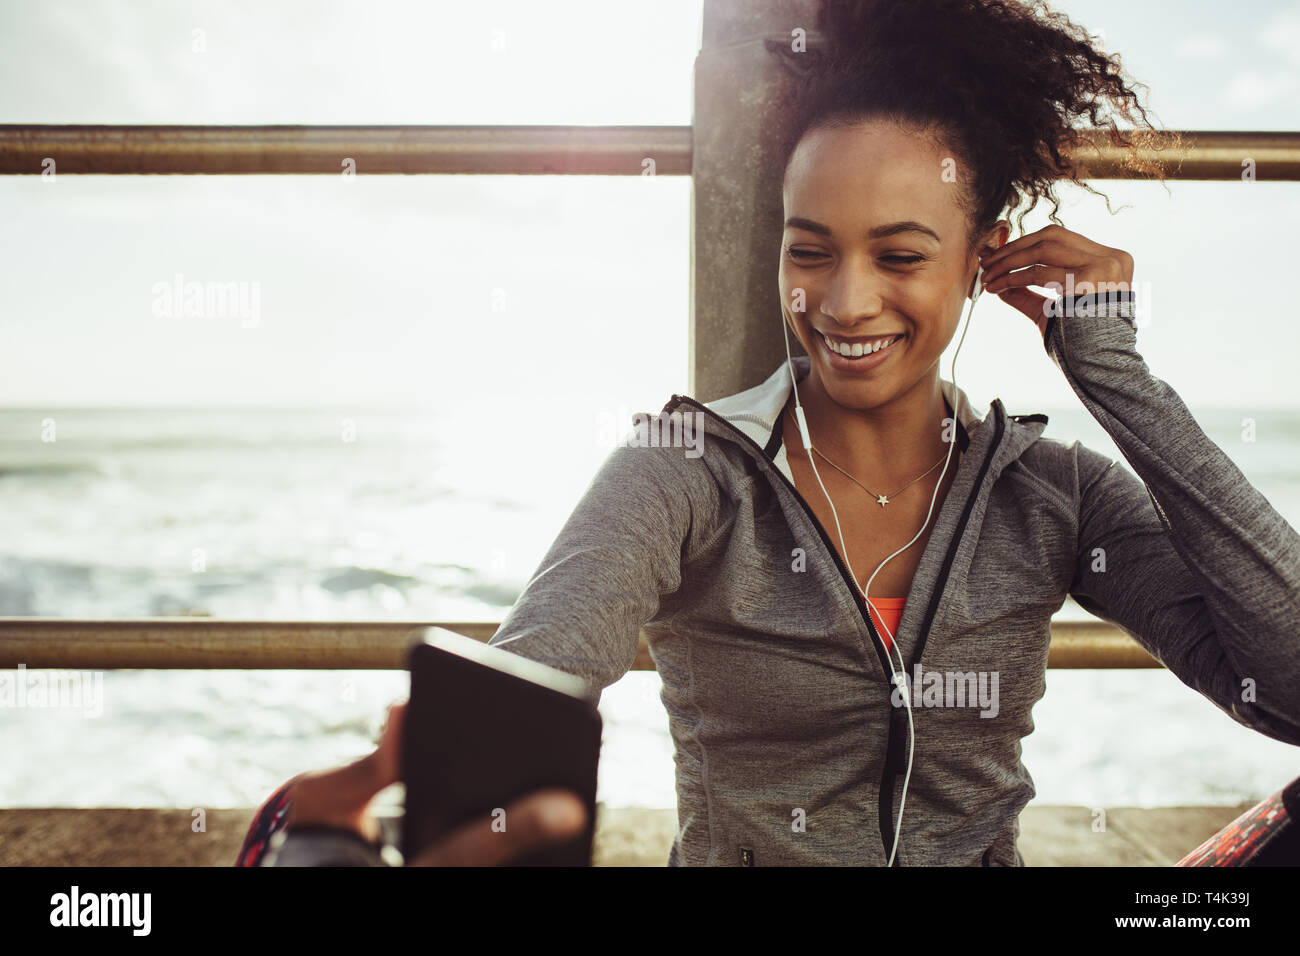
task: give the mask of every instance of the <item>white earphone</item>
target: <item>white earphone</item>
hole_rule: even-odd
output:
[[[952,449],[956,443],[956,421],[954,421],[953,437],[925,518],[920,528],[910,541],[884,559],[868,580],[865,587],[858,586],[863,599],[880,620],[889,638],[889,645],[884,647],[891,671],[891,682],[898,688],[902,682],[904,705],[907,711],[909,732],[908,761],[894,836],[893,847],[886,866],[892,866],[900,842],[901,824],[911,770],[915,736],[910,704],[910,690],[905,683],[905,665],[891,633],[868,596],[870,583],[887,562],[910,547],[920,536],[930,521],[938,493],[951,461]],[[856,587],[857,577],[849,562],[837,512],[817,469],[812,451],[812,442],[805,415],[799,400],[789,342],[788,326],[782,314],[782,324],[795,402],[795,412],[803,446],[808,453],[808,460],[831,509],[845,562]],[[979,265],[965,323],[952,361],[950,375],[953,391],[951,398],[954,419],[961,414],[957,406],[955,364],[976,302],[980,295],[983,267]],[[898,654],[898,670],[894,666],[894,658],[892,652]]]

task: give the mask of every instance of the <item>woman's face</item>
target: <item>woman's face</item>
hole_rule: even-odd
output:
[[[978,264],[975,252],[967,250],[967,219],[958,204],[959,181],[968,173],[930,139],[885,122],[871,121],[849,127],[812,130],[801,139],[787,168],[783,194],[785,218],[779,279],[785,318],[811,359],[812,371],[837,405],[863,411],[885,404],[937,375],[937,362],[954,333]],[[862,346],[861,359],[832,352],[825,339],[836,345]],[[895,339],[893,344],[871,354],[869,347]]]

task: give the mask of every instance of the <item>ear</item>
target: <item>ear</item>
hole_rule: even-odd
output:
[[[1002,219],[993,225],[980,239],[978,246],[981,251],[993,251],[1002,247],[1009,241],[1011,226],[1009,220]]]
[[[1002,247],[1008,241],[1010,232],[1010,224],[1008,220],[1000,220],[986,233],[980,246],[981,250],[987,249],[991,251]],[[971,287],[968,291],[967,298],[974,298],[984,271],[982,266],[977,266],[977,271]]]

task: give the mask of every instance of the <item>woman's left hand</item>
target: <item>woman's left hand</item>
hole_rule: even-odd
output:
[[[1055,300],[1028,289],[1029,285],[1046,286],[1055,283],[1062,289],[1091,283],[1092,292],[1131,288],[1134,265],[1133,257],[1125,251],[1104,246],[1056,224],[1051,224],[1033,233],[1023,236],[980,258],[984,271],[983,280],[985,288],[1035,321],[1042,336],[1046,334],[1047,306]],[[1073,278],[1067,283],[1067,274]]]
[[[302,774],[294,785],[286,826],[299,825],[323,825],[352,830],[371,842],[377,842],[381,835],[378,822],[370,812],[371,799],[380,791],[399,779],[403,726],[409,702],[404,700],[390,705],[377,749],[350,764],[327,770]]]

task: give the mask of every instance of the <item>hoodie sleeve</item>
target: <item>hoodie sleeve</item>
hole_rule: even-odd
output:
[[[1300,536],[1204,433],[1174,389],[1153,375],[1135,347],[1137,325],[1110,306],[1088,316],[1088,296],[1079,296],[1075,315],[1068,306],[1049,318],[1044,346],[1084,405],[1110,435],[1138,477],[1098,452],[1079,448],[1080,498],[1077,565],[1069,593],[1086,610],[1121,627],[1178,677],[1240,723],[1273,738],[1300,746]]]
[[[689,457],[681,447],[640,447],[624,443],[609,454],[508,614],[489,643],[584,678],[591,689],[593,702],[598,702],[601,690],[624,675],[634,663],[641,627],[657,614],[662,597],[676,592],[681,584],[681,567],[715,508],[716,492],[713,482],[696,480],[705,477],[703,459]]]

